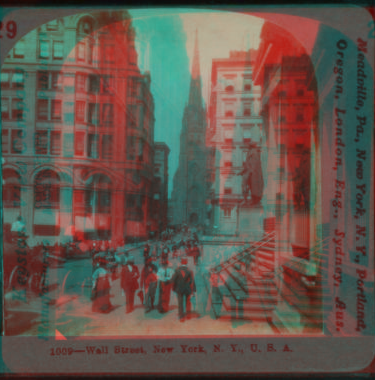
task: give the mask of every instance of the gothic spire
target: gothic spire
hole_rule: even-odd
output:
[[[200,76],[199,54],[198,43],[198,32],[196,29],[195,35],[195,39],[194,52],[192,70],[192,79],[198,79]]]
[[[202,96],[202,90],[199,59],[198,38],[198,32],[196,29],[195,36],[195,42],[193,60],[191,74],[191,79],[189,99],[189,105],[193,105],[203,107]]]

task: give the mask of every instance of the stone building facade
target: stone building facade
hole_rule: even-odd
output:
[[[151,82],[150,75],[140,73],[137,64],[137,55],[134,44],[135,32],[131,25],[130,15],[125,11],[82,13],[51,21],[32,31],[19,40],[7,56],[1,73],[3,183],[4,226],[7,230],[19,214],[25,220],[30,245],[45,240],[51,242],[71,240],[74,236],[90,240],[114,240],[126,237],[147,237],[151,210],[154,158],[154,104],[150,89]]]
[[[217,234],[230,235],[238,234],[239,230],[237,210],[243,198],[241,170],[246,159],[250,144],[256,147],[261,153],[265,141],[263,133],[263,120],[260,114],[261,94],[261,86],[253,84],[253,67],[257,52],[253,50],[246,51],[231,51],[229,58],[221,59],[214,59],[212,63],[212,71],[210,105],[209,113],[210,121],[208,133],[208,144],[214,151],[209,170],[212,176],[211,201],[212,208],[211,217],[212,232]]]

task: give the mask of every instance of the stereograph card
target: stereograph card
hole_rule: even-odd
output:
[[[355,5],[275,6],[246,5],[239,7],[162,8],[158,7],[2,7],[0,20],[2,175],[2,372],[10,374],[213,374],[370,372],[374,354],[374,8]]]

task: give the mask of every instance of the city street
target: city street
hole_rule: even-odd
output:
[[[8,311],[5,324],[5,330],[7,335],[54,335],[59,333],[65,336],[104,336],[185,335],[273,334],[274,332],[268,323],[259,321],[246,321],[239,323],[224,317],[216,320],[210,315],[210,301],[206,282],[203,276],[205,272],[214,262],[230,255],[233,250],[233,246],[221,247],[207,244],[203,246],[203,255],[199,265],[195,267],[192,256],[188,258],[188,267],[194,271],[197,292],[195,309],[188,318],[183,324],[179,321],[177,313],[177,300],[176,293],[172,292],[169,312],[161,315],[156,309],[145,315],[145,309],[137,295],[135,301],[135,310],[129,314],[125,314],[125,298],[120,287],[120,277],[113,281],[111,289],[111,302],[114,307],[108,314],[94,313],[91,308],[90,291],[90,282],[92,270],[91,259],[71,260],[60,267],[50,269],[48,280],[51,285],[57,282],[60,285],[46,295],[53,300],[48,304],[46,297],[30,296],[28,303],[20,302],[12,303],[7,307]],[[141,272],[143,265],[143,245],[131,251],[135,259],[135,263]],[[179,258],[170,258],[170,263],[175,269],[179,264]],[[159,301],[156,296],[155,304]],[[47,308],[47,312],[40,312]]]

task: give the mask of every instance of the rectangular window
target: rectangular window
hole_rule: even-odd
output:
[[[83,101],[77,101],[76,104],[76,121],[79,122],[85,122],[85,102]]]
[[[51,85],[53,90],[57,90],[58,91],[62,90],[62,74],[59,73],[61,72],[52,72],[51,75]]]
[[[102,158],[105,159],[112,159],[113,155],[113,139],[112,135],[103,135],[102,140]]]
[[[47,121],[48,119],[48,100],[46,99],[38,99],[37,104],[37,119],[41,121]]]
[[[251,131],[249,130],[244,130],[243,133],[243,139],[244,143],[250,143],[251,139]]]
[[[79,92],[85,92],[86,90],[86,82],[87,78],[86,75],[82,74],[77,74],[76,79],[76,91]]]
[[[144,158],[144,151],[145,143],[142,139],[138,139],[137,144],[137,161],[142,162]]]
[[[47,155],[48,153],[48,131],[37,131],[35,134],[35,152],[36,154]]]
[[[126,212],[128,220],[141,221],[142,221],[144,216],[142,206],[142,198],[141,194],[127,194],[126,197]]]
[[[132,161],[135,160],[136,156],[136,137],[132,136],[129,136],[127,142],[127,159]]]
[[[53,41],[53,59],[59,60],[63,59],[63,42],[61,41]]]
[[[47,71],[38,71],[37,74],[37,88],[40,89],[47,90],[49,87],[49,72]]]
[[[52,120],[56,120],[58,121],[62,119],[62,101],[60,100],[54,100],[53,98],[51,105],[51,118]]]
[[[296,116],[296,121],[299,122],[304,122],[304,114],[302,113],[297,113]]]
[[[89,134],[88,137],[88,157],[93,158],[98,158],[98,135],[94,134]]]
[[[251,83],[246,83],[245,81],[244,86],[244,90],[245,92],[249,92],[251,89]]]
[[[113,125],[113,104],[103,104],[102,115],[102,120],[105,125]]]
[[[303,106],[297,106],[296,109],[296,122],[303,122],[305,121],[304,112],[305,110]]]
[[[114,63],[115,61],[115,46],[113,45],[106,45],[104,48],[104,54],[105,62],[110,63]]]
[[[85,132],[76,132],[75,145],[75,155],[78,156],[84,156],[84,148]]]
[[[9,130],[5,129],[2,129],[2,153],[5,154],[9,153]]]
[[[53,155],[60,155],[61,153],[61,132],[59,131],[51,131],[50,146],[50,154]]]
[[[24,58],[25,52],[25,41],[23,40],[19,40],[14,47],[14,58]]]
[[[128,87],[128,96],[133,97],[138,96],[138,81],[134,78],[129,78]]]
[[[23,103],[22,99],[14,99],[16,98],[12,99],[12,119],[15,120],[22,120],[23,118]]]
[[[2,120],[8,120],[10,115],[9,103],[9,99],[7,98],[1,98],[1,114]]]
[[[12,87],[15,88],[24,88],[24,72],[20,70],[17,70],[13,73],[12,78]]]
[[[63,153],[64,157],[73,157],[74,153],[74,134],[72,133],[64,133],[63,140]]]
[[[101,213],[110,213],[111,209],[111,195],[110,191],[106,190],[99,190],[98,193],[98,212]]]
[[[243,106],[243,116],[247,117],[251,116],[251,103],[244,103]]]
[[[50,41],[40,41],[39,48],[39,57],[45,59],[49,58],[50,54]]]
[[[11,135],[11,153],[15,154],[19,154],[23,153],[26,149],[26,146],[24,142],[25,133],[24,130],[12,130]]]
[[[134,105],[132,104],[127,106],[128,125],[129,127],[136,128],[137,126],[137,105]]]
[[[224,133],[224,139],[226,143],[233,143],[233,130],[225,130]]]
[[[225,117],[233,117],[234,115],[234,105],[232,104],[225,104],[224,109],[225,109],[224,113]]]
[[[90,75],[89,78],[89,91],[93,93],[98,93],[100,89],[100,77],[97,75]]]
[[[87,46],[88,50],[88,63],[90,63],[90,65],[93,61],[93,51],[94,45],[90,42],[89,41]]]
[[[77,57],[78,61],[84,61],[85,59],[85,43],[83,42],[79,42],[77,48]]]
[[[1,87],[2,89],[6,89],[10,88],[10,79],[11,73],[6,71],[2,71],[1,74]]]
[[[224,188],[224,194],[228,195],[232,194],[232,188]]]
[[[102,92],[105,94],[112,94],[113,78],[109,76],[104,76],[102,79]]]
[[[99,117],[99,104],[89,103],[88,114],[88,123],[95,125],[98,125]]]

